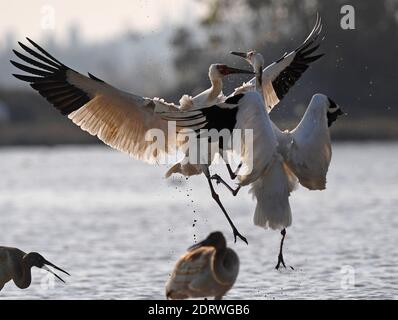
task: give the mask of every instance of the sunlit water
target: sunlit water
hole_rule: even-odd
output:
[[[249,247],[241,242],[234,244],[230,230],[219,209],[210,197],[207,184],[203,176],[193,178],[188,181],[181,179],[165,180],[163,176],[167,168],[163,166],[152,166],[132,160],[127,156],[103,147],[31,148],[0,149],[0,245],[17,247],[27,252],[38,251],[49,260],[70,272],[72,277],[65,276],[66,285],[47,276],[46,272],[33,268],[33,284],[26,290],[18,290],[10,281],[0,293],[0,298],[103,299],[164,299],[164,285],[177,258],[192,244],[214,230],[223,231],[232,247],[238,252],[242,268],[235,285],[225,299],[390,298],[398,298],[398,197],[398,145],[393,143],[379,144],[334,144],[334,152],[326,191],[309,191],[301,187],[290,196],[294,222],[287,232],[284,260],[296,270],[275,271],[280,234],[276,231],[264,230],[253,225],[252,220],[254,204],[246,188],[235,198],[218,186],[222,199],[241,232],[248,237]]]

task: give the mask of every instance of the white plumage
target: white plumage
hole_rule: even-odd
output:
[[[332,155],[330,135],[328,124],[328,109],[330,105],[327,96],[320,94],[315,94],[312,98],[310,103],[302,119],[296,128],[290,132],[281,132],[276,126],[274,127],[278,140],[280,152],[283,156],[288,167],[297,177],[301,185],[311,190],[323,190],[326,186],[326,176]]]
[[[185,111],[197,107],[204,107],[218,104],[224,102],[226,98],[222,92],[223,88],[223,78],[228,75],[240,73],[245,74],[252,74],[254,73],[249,71],[240,69],[232,68],[223,64],[210,64],[209,69],[208,75],[211,83],[211,87],[193,97],[188,95],[183,95],[179,101],[181,108],[181,110]]]
[[[264,68],[263,63],[264,60],[257,55],[256,51],[250,51],[246,53],[238,52],[232,52],[230,53],[241,57],[251,64],[256,72],[261,72],[261,90],[267,112],[270,112],[280,101],[308,67],[309,64],[319,59],[324,54],[314,55],[310,55],[317,50],[319,46],[314,44],[322,30],[321,18],[318,15],[313,29],[300,46],[288,54],[286,53],[276,61]],[[233,95],[250,91],[260,90],[256,82],[257,77],[253,77],[250,81],[235,89]],[[256,70],[258,66],[261,70]]]

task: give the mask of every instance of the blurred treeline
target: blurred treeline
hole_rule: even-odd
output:
[[[206,3],[207,15],[200,17],[196,27],[177,26],[168,41],[173,54],[174,86],[170,88],[153,86],[144,93],[135,91],[134,93],[165,97],[169,101],[177,102],[183,93],[194,95],[209,86],[207,71],[210,63],[221,62],[234,66],[249,68],[246,63],[227,53],[232,50],[246,51],[253,48],[263,54],[266,62],[270,63],[279,58],[284,52],[292,50],[304,40],[314,25],[317,11],[321,15],[323,23],[320,52],[326,53],[323,58],[313,64],[275,110],[271,113],[271,117],[283,128],[292,128],[298,123],[312,95],[318,91],[331,96],[349,115],[337,123],[332,132],[335,139],[398,139],[397,89],[398,85],[398,0],[355,0],[348,3],[355,8],[355,30],[343,30],[339,24],[343,14],[339,13],[346,1],[296,0],[196,0]],[[3,89],[0,93],[0,98],[9,106],[11,122],[0,122],[0,144],[71,143],[94,142],[93,138],[81,132],[46,104],[44,99],[31,91]],[[227,81],[223,92],[228,93],[248,77],[230,77]],[[134,88],[134,75],[131,76],[129,88]]]

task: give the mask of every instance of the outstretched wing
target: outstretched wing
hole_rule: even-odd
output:
[[[263,94],[266,108],[269,113],[277,103],[278,104],[291,88],[307,69],[311,63],[317,60],[323,56],[323,54],[311,55],[318,49],[320,44],[316,44],[316,41],[322,29],[321,18],[318,16],[314,27],[309,35],[300,46],[288,54],[286,53],[276,61],[269,65],[263,70],[262,79]],[[237,88],[235,94],[241,92],[255,90],[255,77],[246,84],[239,88]]]
[[[163,119],[176,122],[178,128],[188,128],[198,133],[201,129],[210,130],[214,129],[220,131],[224,129],[231,131],[234,129],[236,122],[236,117],[239,105],[238,104],[239,100],[245,95],[239,94],[226,99],[223,103],[206,107],[195,108],[187,111],[178,111],[180,112],[171,111],[159,112]]]
[[[301,185],[311,190],[323,190],[326,186],[326,177],[330,163],[332,154],[330,136],[326,114],[322,108],[315,106],[317,102],[313,99],[307,109],[301,121],[293,131],[289,132],[282,132],[274,125],[274,131],[278,140],[280,147],[285,150],[285,154],[286,164],[298,179]],[[316,109],[317,114],[312,110]]]
[[[97,137],[105,143],[116,149],[129,154],[138,159],[150,162],[155,161],[160,156],[173,150],[176,145],[167,135],[167,122],[154,111],[159,104],[164,108],[178,111],[177,107],[157,99],[150,99],[121,91],[104,82],[91,74],[87,77],[71,69],[56,59],[33,41],[27,38],[30,43],[36,50],[32,49],[20,42],[19,44],[26,54],[13,50],[17,56],[27,64],[10,61],[14,66],[27,73],[27,75],[13,74],[16,78],[27,82],[57,109],[69,118],[82,129]],[[146,135],[149,129],[160,129],[165,134],[165,141],[171,142],[155,149],[150,147],[154,145],[152,140],[146,141]]]

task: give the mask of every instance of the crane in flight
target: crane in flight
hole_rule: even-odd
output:
[[[111,147],[128,154],[137,159],[152,163],[179,150],[185,145],[185,141],[178,141],[177,134],[185,128],[177,126],[175,134],[169,134],[168,123],[156,110],[166,110],[174,112],[183,112],[178,105],[166,102],[162,99],[144,97],[119,90],[90,73],[86,76],[68,67],[58,60],[32,40],[27,38],[33,49],[18,41],[25,54],[12,50],[25,64],[10,60],[13,65],[28,74],[12,74],[18,79],[29,83],[32,88],[45,98],[57,109],[71,120],[83,130],[98,138]],[[201,169],[205,174],[211,190],[212,196],[219,206],[227,219],[233,231],[235,238],[238,237],[247,243],[247,239],[239,233],[222,204],[212,185],[208,165],[203,164]],[[220,73],[216,77],[239,72],[248,73],[244,70],[240,70],[223,65],[217,64],[210,68]],[[155,129],[161,131],[167,143],[159,144],[154,148],[152,139],[148,139],[148,133]],[[213,86],[200,96],[200,100],[205,96],[219,95],[218,89]],[[190,125],[197,123],[197,121],[191,121]]]

